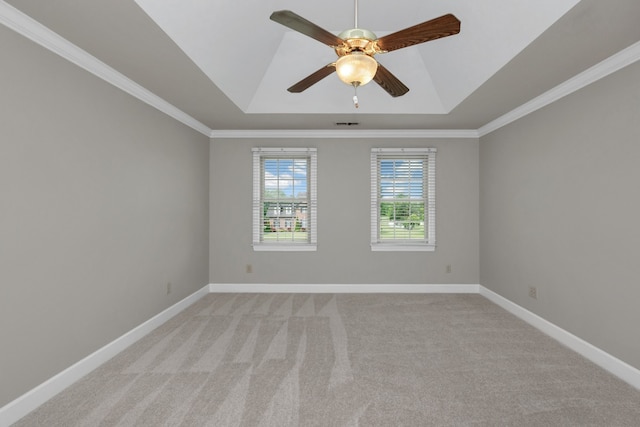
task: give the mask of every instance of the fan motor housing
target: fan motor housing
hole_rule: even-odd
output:
[[[343,45],[335,47],[335,51],[338,56],[344,56],[354,51],[359,51],[371,56],[379,52],[378,51],[375,45],[376,35],[372,32],[365,29],[356,28],[354,29],[345,30],[337,36],[345,41]]]

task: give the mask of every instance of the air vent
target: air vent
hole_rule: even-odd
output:
[[[335,125],[338,126],[356,126],[360,124],[357,122],[336,122]]]

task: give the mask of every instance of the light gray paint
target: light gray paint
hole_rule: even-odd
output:
[[[282,140],[230,140],[211,141],[211,210],[210,275],[213,283],[367,284],[478,284],[478,143],[476,139],[406,140],[340,140],[336,139]],[[435,252],[370,252],[370,148],[375,147],[395,147],[437,147],[437,248]],[[252,156],[251,148],[257,146],[316,147],[318,152],[318,252],[254,252],[251,245]],[[246,264],[252,264],[253,273],[246,273]],[[452,273],[446,274],[447,264],[452,264]]]
[[[0,407],[19,396],[208,283],[208,139],[0,25],[0,51],[2,55],[0,81]],[[167,296],[167,282],[172,283],[172,293]]]
[[[640,63],[636,63],[543,109],[480,139],[480,164],[481,284],[630,364],[640,369],[639,309],[640,293],[639,278],[640,208],[640,120]],[[528,286],[537,286],[538,300],[528,298]]]
[[[398,142],[439,147],[439,183],[447,182],[447,192],[438,191],[438,250],[434,253],[371,253],[368,249],[368,208],[358,208],[358,218],[345,218],[344,207],[368,202],[368,163],[348,164],[355,159],[367,163],[369,147],[395,141],[259,141],[212,141],[211,259],[207,256],[208,145],[204,138],[0,26],[0,317],[0,407],[208,282],[349,283],[459,283],[481,283],[640,368],[637,334],[638,268],[635,258],[638,229],[637,171],[633,160],[638,158],[638,66],[633,66],[481,140],[482,209],[478,216],[478,145],[455,140]],[[585,0],[448,116],[331,116],[243,116],[131,2],[104,2],[99,11],[73,0],[51,2],[12,0],[14,4],[199,119],[216,129],[289,128],[330,128],[332,122],[358,120],[363,128],[477,127],[637,40],[637,0],[620,1],[615,7],[596,0]],[[317,145],[320,153],[320,250],[312,254],[255,253],[250,250],[250,146]],[[595,193],[605,198],[609,211],[592,211]],[[481,273],[478,277],[478,217],[482,219]],[[594,169],[593,156],[602,153],[605,159],[603,172]],[[538,301],[525,297],[529,284],[539,287]],[[254,266],[253,276],[243,272],[247,262]],[[542,180],[529,180],[543,166]],[[166,297],[166,283],[172,281],[174,292]],[[355,193],[341,184],[348,177]],[[443,273],[448,263],[454,265],[452,274]],[[245,171],[230,179],[229,171]]]

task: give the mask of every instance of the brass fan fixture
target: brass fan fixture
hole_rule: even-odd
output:
[[[291,93],[300,93],[329,75],[336,71],[342,81],[356,88],[373,80],[393,97],[405,95],[410,89],[375,59],[374,55],[388,52],[460,33],[460,21],[451,13],[413,26],[379,38],[371,31],[358,28],[357,16],[358,12],[357,0],[355,0],[355,17],[354,28],[344,31],[337,36],[289,10],[285,10],[273,12],[270,19],[287,27],[299,32],[333,48],[338,56],[337,61],[326,65],[287,89]],[[358,108],[357,93],[353,102]]]

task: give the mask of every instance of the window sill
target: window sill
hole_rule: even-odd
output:
[[[287,244],[253,244],[253,251],[270,251],[293,252],[300,252],[317,251],[317,245],[313,244],[299,244],[295,245]]]
[[[390,244],[371,244],[371,251],[386,251],[390,252],[397,251],[425,252],[431,252],[435,251],[435,245],[421,244],[423,245],[412,245]]]

